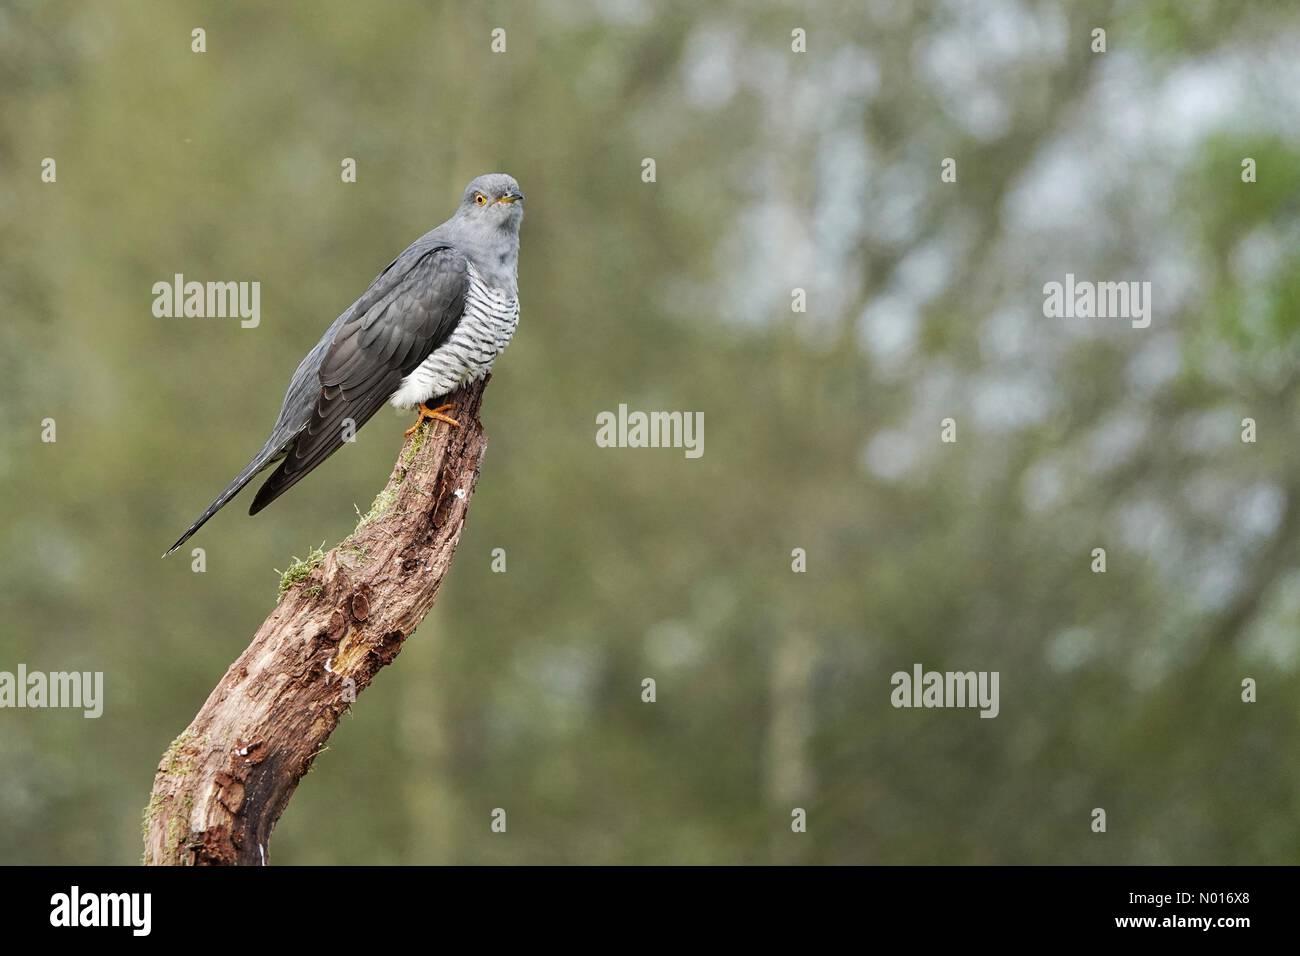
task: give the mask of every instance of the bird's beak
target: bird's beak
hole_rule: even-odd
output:
[[[514,191],[499,198],[496,202],[500,203],[513,204],[514,202],[523,200],[524,198],[523,194],[517,191]]]

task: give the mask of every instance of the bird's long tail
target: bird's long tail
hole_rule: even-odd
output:
[[[197,519],[162,556],[165,557],[175,552],[212,517],[233,498],[260,472],[282,456],[288,441],[276,444],[268,443],[226,487]]]

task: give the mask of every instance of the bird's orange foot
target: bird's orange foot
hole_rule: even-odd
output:
[[[412,434],[427,420],[433,420],[445,422],[454,427],[458,427],[460,422],[442,413],[455,407],[451,404],[444,404],[434,409],[430,409],[422,402],[417,408],[417,421],[403,434],[408,437]]]

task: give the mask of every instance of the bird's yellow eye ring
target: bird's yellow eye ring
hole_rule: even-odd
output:
[[[474,201],[477,205],[482,206],[486,205],[487,201],[487,197],[481,193],[476,193],[474,197]]]

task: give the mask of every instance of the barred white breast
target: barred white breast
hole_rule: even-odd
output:
[[[491,370],[492,364],[509,343],[518,325],[520,310],[518,298],[488,286],[471,264],[468,269],[469,286],[462,316],[452,333],[417,369],[404,378],[390,400],[394,407],[411,407],[449,393],[462,385],[482,378]]]

